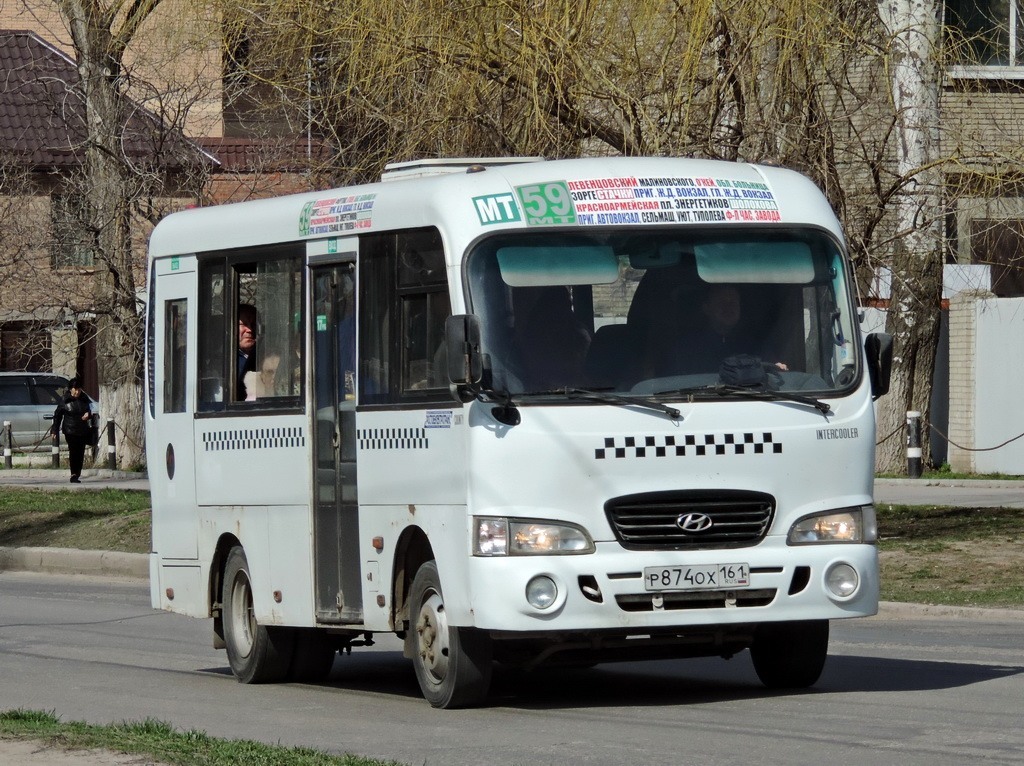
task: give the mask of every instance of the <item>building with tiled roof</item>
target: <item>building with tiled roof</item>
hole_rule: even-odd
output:
[[[84,108],[78,88],[79,72],[73,60],[33,32],[25,30],[0,30],[0,68],[4,84],[0,91],[0,152],[8,159],[38,172],[57,171],[78,166],[82,159],[81,150],[85,140]],[[177,171],[196,164],[216,164],[216,160],[198,145],[185,139],[178,130],[164,126],[160,120],[140,106],[129,103],[131,110],[125,117],[123,149],[128,159],[145,166]]]
[[[76,218],[75,176],[84,162],[85,125],[77,65],[66,49],[31,30],[0,30],[0,370],[51,370],[84,377],[87,391],[95,392],[96,369],[93,336],[91,255]],[[209,119],[209,105],[204,106],[205,123],[216,135],[191,139],[136,103],[128,102],[131,111],[124,117],[122,146],[126,160],[154,179],[154,192],[164,198],[150,200],[150,221],[140,217],[134,237],[138,254],[136,282],[141,291],[145,285],[145,247],[151,220],[169,210],[191,204],[210,204],[308,189],[307,167],[310,154],[322,155],[324,149],[311,141],[280,139],[273,143],[251,138],[224,138],[222,120]]]
[[[83,376],[88,386],[95,374],[91,337],[91,255],[76,216],[76,193],[73,179],[84,161],[86,132],[77,65],[69,56],[31,30],[0,30],[0,175],[2,186],[0,217],[0,369],[54,370]],[[175,188],[183,185],[175,179],[216,172],[217,158],[130,100],[122,131],[125,160],[161,179],[154,188]],[[144,284],[144,235],[149,228],[142,226],[138,234],[140,284]]]

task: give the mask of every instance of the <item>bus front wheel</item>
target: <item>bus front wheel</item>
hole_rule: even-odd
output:
[[[282,628],[269,628],[260,624],[255,617],[251,579],[246,557],[241,547],[233,547],[229,553],[226,562],[222,596],[223,620],[227,655],[233,673],[241,683],[268,683],[284,680],[288,673],[294,650],[294,631]]]
[[[486,697],[492,673],[492,643],[490,637],[478,630],[451,626],[448,621],[440,580],[435,562],[429,561],[420,567],[413,581],[410,593],[412,625],[407,640],[411,642],[413,661],[418,682],[424,696],[433,707],[448,708],[471,706],[479,703]]]
[[[756,673],[766,687],[776,689],[792,689],[809,687],[819,679],[827,657],[829,634],[829,624],[827,620],[779,623],[766,623],[758,626],[750,651]]]

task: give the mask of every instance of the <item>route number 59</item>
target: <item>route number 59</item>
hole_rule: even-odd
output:
[[[528,225],[561,225],[575,223],[575,211],[568,187],[565,182],[551,182],[544,184],[535,184],[516,188]]]

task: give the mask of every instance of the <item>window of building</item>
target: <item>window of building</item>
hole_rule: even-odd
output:
[[[443,247],[438,230],[430,228],[362,237],[360,244],[361,319],[359,345],[360,403],[396,403],[426,400],[447,400],[448,388],[444,340],[444,324],[450,312]]]
[[[199,274],[200,303],[197,328],[199,337],[199,409],[203,411],[300,407],[303,382],[303,263],[301,245],[288,245],[227,254],[201,256]]]
[[[945,38],[947,51],[954,75],[977,76],[986,76],[985,70],[1003,70],[1024,67],[1024,23],[1021,0],[947,0],[945,4]],[[1000,73],[990,71],[989,75]]]
[[[973,263],[989,265],[991,269],[991,290],[997,297],[1017,297],[1024,296],[1024,220],[1014,219],[1006,220],[974,219],[971,223],[971,259]]]
[[[52,369],[51,334],[46,327],[30,322],[11,322],[3,325],[0,335],[0,370],[9,371],[37,370],[44,371]]]
[[[68,193],[51,195],[51,261],[54,269],[88,268],[94,265],[94,252],[88,232],[88,208],[82,195]]]

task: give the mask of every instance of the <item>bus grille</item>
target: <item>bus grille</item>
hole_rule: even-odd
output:
[[[772,603],[777,593],[777,589],[758,589],[754,590],[673,592],[657,594],[650,593],[617,595],[616,601],[621,610],[629,612],[645,612],[731,608],[765,607]]]
[[[772,522],[775,508],[774,497],[764,493],[738,490],[718,490],[714,491],[678,491],[645,493],[615,498],[605,503],[605,511],[616,537],[625,548],[637,550],[719,548],[754,546],[764,538]]]

